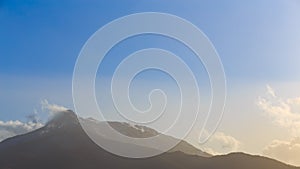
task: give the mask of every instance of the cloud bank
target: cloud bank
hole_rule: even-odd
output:
[[[7,121],[0,121],[0,141],[2,141],[7,138],[22,134],[24,134],[37,129],[44,126],[44,123],[41,122],[39,117],[42,112],[38,113],[36,110],[31,114],[30,114],[25,117],[29,120],[26,122],[22,122],[18,120],[12,121],[13,120]],[[41,103],[42,111],[47,114],[48,118],[52,118],[54,116],[58,113],[67,110],[65,107],[54,104],[49,104],[48,100],[42,100]]]
[[[25,123],[17,120],[15,121],[9,121],[3,122],[5,121],[0,121],[0,141],[1,141],[7,138],[22,134],[24,134],[37,129],[43,126],[43,124],[38,122],[27,122]]]
[[[290,164],[300,166],[300,106],[300,97],[292,98],[284,98],[277,96],[275,90],[267,84],[267,92],[265,97],[259,97],[258,101],[258,105],[268,117],[272,120],[274,124],[287,129],[292,139],[286,141],[278,140],[274,140],[268,145],[264,148],[263,153],[265,155]]]

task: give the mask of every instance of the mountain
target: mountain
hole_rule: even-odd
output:
[[[155,168],[170,169],[259,169],[300,169],[300,168],[290,166],[268,158],[257,156],[253,156],[241,153],[236,153],[227,155],[210,157],[204,157],[197,155],[191,155],[178,151],[168,152],[154,157],[142,159],[132,159],[116,156],[104,150],[93,142],[85,133],[81,127],[75,114],[71,111],[66,111],[57,116],[43,127],[33,132],[17,136],[7,139],[0,143],[0,169],[97,169],[104,168],[117,169],[121,168],[126,169],[136,169],[140,168],[151,169]],[[113,126],[131,134],[135,134],[134,127],[127,126],[130,132],[127,131],[124,123],[112,122]],[[147,151],[152,148],[142,147],[128,143],[122,143],[112,140],[106,140],[117,144],[124,144],[135,149],[141,149]],[[144,132],[150,130],[145,134],[155,134],[154,130],[145,127]],[[139,125],[135,127],[141,128]]]
[[[123,122],[108,122],[110,126],[119,132],[127,136],[137,138],[142,138],[153,137],[160,134],[160,133],[153,129],[144,126],[134,125]],[[196,148],[190,144],[183,140],[181,141],[173,137],[161,134],[161,137],[158,144],[162,142],[167,143],[173,143],[180,142],[175,147],[170,150],[170,152],[174,152],[179,151],[188,154],[192,155],[196,155],[204,157],[209,157],[213,156]],[[107,129],[106,125],[102,124],[105,122],[100,122],[96,120],[90,118],[88,119],[79,119],[86,129],[92,132],[97,137],[103,137],[103,135],[108,136],[111,134]],[[136,143],[132,143],[130,144],[135,144],[144,147],[146,146],[148,148],[153,149],[157,148],[157,145],[155,144],[148,145]],[[101,135],[96,131],[101,131]],[[118,140],[118,142],[122,142],[122,140]],[[126,143],[131,143],[129,142],[123,142]]]

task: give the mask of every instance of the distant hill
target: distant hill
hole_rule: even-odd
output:
[[[17,136],[7,139],[0,143],[0,169],[101,169],[99,168],[118,169],[120,168],[125,169],[187,169],[300,169],[300,168],[290,166],[269,158],[257,156],[253,156],[241,153],[235,153],[227,155],[210,157],[210,155],[197,149],[186,142],[182,142],[174,149],[170,152],[167,152],[155,157],[140,159],[132,159],[120,157],[112,154],[104,150],[93,142],[82,129],[76,116],[72,111],[66,111],[53,119],[43,127],[35,131],[22,135]],[[128,135],[132,135],[140,137],[144,137],[158,133],[154,130],[140,126],[131,126],[125,123],[111,122],[110,124],[124,134]],[[112,140],[107,140],[117,145],[122,144],[132,147],[133,150],[138,149],[149,151],[152,147],[142,147],[138,145],[133,145],[129,143],[123,143]],[[87,124],[93,126],[98,122],[89,119],[85,119]],[[175,139],[171,137],[165,136],[169,139]]]

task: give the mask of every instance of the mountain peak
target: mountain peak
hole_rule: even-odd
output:
[[[45,127],[50,128],[51,128],[55,127],[60,128],[64,126],[74,126],[74,125],[78,126],[79,124],[79,122],[76,114],[71,110],[66,110],[64,111],[63,111],[56,113],[52,119],[48,122],[47,123]]]

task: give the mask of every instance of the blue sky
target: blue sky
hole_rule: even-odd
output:
[[[213,1],[192,1],[185,3],[179,1],[165,2],[148,1],[108,1],[96,2],[90,1],[83,3],[79,1],[3,1],[1,5],[1,64],[1,74],[48,75],[68,75],[72,74],[74,63],[81,48],[90,35],[99,28],[110,21],[119,17],[136,12],[153,11],[172,13],[189,20],[205,32],[219,51],[228,74],[243,77],[262,76],[262,78],[287,78],[292,79],[296,77],[285,77],[296,68],[294,58],[290,58],[285,52],[297,50],[295,44],[287,38],[299,36],[297,12],[291,8],[300,4],[296,1],[256,1],[246,2],[232,1],[217,3]],[[273,71],[275,67],[280,68],[284,63],[288,63],[284,70]],[[265,67],[268,62],[269,66]]]
[[[298,68],[294,58],[299,54],[299,50],[291,38],[299,37],[299,24],[297,7],[300,3],[295,0],[289,1],[253,1],[249,2],[231,1],[224,2],[206,1],[191,1],[187,2],[177,1],[147,1],[103,1],[99,2],[67,1],[7,1],[3,0],[1,6],[1,26],[0,30],[1,42],[1,74],[8,75],[41,76],[70,76],[79,51],[87,39],[99,28],[110,21],[119,17],[136,12],[155,11],[171,13],[184,18],[195,24],[206,33],[219,52],[225,67],[227,75],[232,77],[272,79],[284,79],[293,80],[298,77],[292,75]]]
[[[215,46],[224,65],[226,74],[229,82],[239,83],[239,81],[246,81],[253,83],[260,81],[299,81],[299,70],[298,66],[300,50],[296,44],[300,37],[299,20],[299,4],[296,0],[286,1],[253,1],[249,2],[233,1],[222,2],[210,1],[191,1],[187,2],[179,1],[134,1],[130,0],[122,1],[77,1],[37,1],[33,0],[9,1],[3,0],[1,4],[0,17],[1,24],[0,31],[0,70],[2,91],[16,90],[26,87],[26,83],[30,86],[40,86],[48,80],[67,79],[64,83],[70,85],[74,65],[80,49],[91,35],[102,26],[116,18],[137,12],[144,12],[151,11],[171,13],[187,19],[197,26],[208,36]],[[4,94],[1,98],[5,100],[1,106],[6,113],[13,114],[19,114],[17,109],[12,105],[14,98],[8,102]],[[40,82],[29,81],[28,79],[37,79],[41,78]],[[172,49],[176,49],[176,45],[165,45]],[[70,94],[70,88],[65,86],[66,93]],[[11,115],[0,114],[1,119]],[[28,82],[20,82],[23,77]],[[40,98],[46,97],[42,92]],[[28,108],[22,111],[30,111]],[[157,44],[164,45],[163,42]]]
[[[173,14],[188,20],[200,28],[208,37],[216,48],[223,63],[228,83],[228,106],[220,129],[247,143],[250,137],[257,135],[256,131],[251,131],[251,125],[255,121],[262,131],[267,131],[272,127],[272,123],[267,123],[259,114],[258,110],[255,106],[255,98],[264,93],[265,84],[270,84],[282,90],[283,95],[296,97],[300,95],[296,84],[300,81],[300,0],[265,0],[241,1],[237,0],[221,1],[208,0],[204,1],[196,0],[185,1],[175,0],[166,0],[162,1],[154,0],[126,0],[88,1],[78,0],[60,1],[56,0],[50,1],[26,0],[1,0],[0,5],[0,119],[4,121],[19,119],[24,120],[26,115],[32,113],[34,109],[39,109],[41,100],[46,99],[50,102],[72,108],[72,74],[76,60],[81,49],[89,37],[98,29],[113,20],[126,15],[138,12],[161,12]],[[117,64],[123,57],[138,49],[149,47],[161,47],[179,54],[191,67],[195,72],[203,72],[203,68],[188,56],[193,56],[178,43],[166,38],[154,36],[146,36],[142,37],[135,37],[116,47],[110,54],[119,57],[108,58],[102,74],[109,77]],[[287,131],[279,131],[277,135],[273,135],[260,142],[258,147],[251,146],[244,148],[248,151],[258,152],[267,142],[276,137],[282,138],[286,136]],[[145,75],[143,80],[158,81],[165,78],[154,74]],[[248,130],[248,136],[243,135],[232,121],[240,121],[243,129]],[[198,82],[207,81],[206,77],[200,73],[198,78]]]

